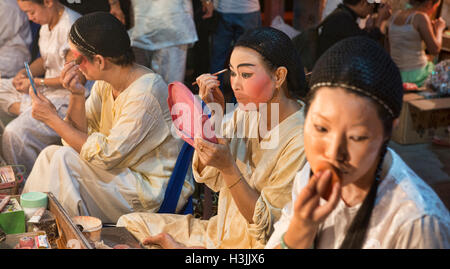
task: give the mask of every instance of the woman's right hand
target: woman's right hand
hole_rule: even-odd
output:
[[[220,83],[217,76],[214,76],[210,74],[203,74],[196,78],[196,81],[199,88],[199,95],[202,100],[207,104],[215,103],[219,104],[222,108],[222,112],[224,113],[225,105],[225,100],[223,95],[219,87]]]
[[[82,95],[84,96],[86,90],[83,84],[82,83],[82,79],[79,74],[79,66],[77,65],[72,61],[66,64],[63,69],[60,76],[60,80],[62,85],[67,89],[74,95]]]
[[[313,175],[306,186],[300,192],[297,198],[293,203],[293,215],[288,229],[283,239],[290,248],[309,248],[313,242],[316,233],[319,226],[329,215],[337,205],[340,198],[341,187],[339,182],[337,182],[333,185],[331,194],[326,204],[320,205],[320,197],[323,197],[328,190],[332,175],[330,171],[326,170],[325,172],[320,172]]]

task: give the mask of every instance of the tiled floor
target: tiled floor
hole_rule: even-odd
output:
[[[431,143],[411,145],[402,145],[391,141],[390,147],[396,151],[408,165],[413,170],[425,181],[431,185],[443,182],[450,182],[450,147],[441,146],[435,145]]]
[[[390,147],[396,151],[408,165],[417,174],[434,189],[446,206],[450,209],[450,147],[438,146],[431,143],[411,145],[401,145],[391,141]]]

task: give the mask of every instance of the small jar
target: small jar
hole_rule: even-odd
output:
[[[47,208],[48,201],[48,197],[46,193],[40,192],[28,192],[30,193],[25,193],[21,195],[20,199],[20,203],[23,209],[25,214],[26,220],[29,220],[39,208]]]

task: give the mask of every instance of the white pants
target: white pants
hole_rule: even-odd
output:
[[[161,75],[166,83],[168,84],[174,81],[178,81],[183,82],[185,77],[186,63],[188,46],[186,43],[185,45],[173,46],[153,51],[146,50],[134,47],[133,48],[137,63],[145,66],[151,69],[155,72]]]
[[[31,97],[27,94],[23,94],[17,91],[12,84],[12,79],[0,81],[0,108],[4,115],[6,112],[9,116],[8,108],[14,103],[20,103],[20,115],[8,123],[3,131],[2,138],[2,149],[3,157],[8,164],[24,165],[26,168],[25,178],[31,170],[36,159],[39,153],[48,145],[61,143],[60,136],[52,129],[42,122],[37,120],[32,117],[31,102]],[[63,118],[66,114],[68,106],[69,94],[68,90],[58,90],[54,92],[46,92],[45,95],[53,104],[56,107],[59,117]]]

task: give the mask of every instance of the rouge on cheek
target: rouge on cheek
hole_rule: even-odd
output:
[[[245,84],[247,93],[248,91],[248,96],[253,100],[257,101],[257,103],[264,103],[268,101],[272,98],[273,94],[270,77],[261,75],[257,76],[255,76]]]

